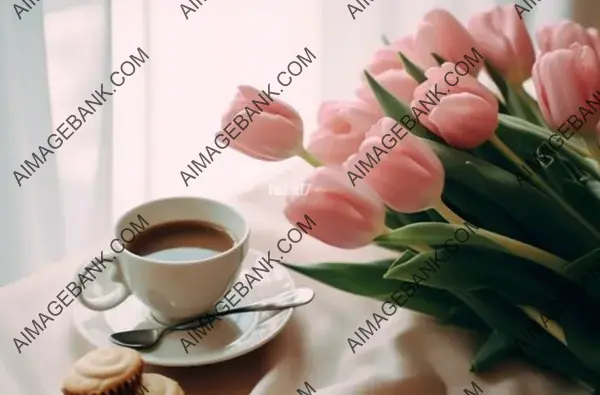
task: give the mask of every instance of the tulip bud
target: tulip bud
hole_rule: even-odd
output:
[[[524,23],[515,11],[512,5],[496,6],[490,11],[477,14],[472,17],[468,23],[468,29],[477,42],[477,49],[482,52],[484,57],[510,82],[515,85],[520,85],[531,76],[531,71],[535,58],[534,48]]]
[[[594,49],[595,37],[593,30],[587,31],[584,27],[577,23],[572,21],[562,21],[541,27],[536,33],[536,37],[542,54],[561,49],[569,49],[572,44],[579,44],[582,46],[589,46]]]
[[[599,102],[600,98],[597,91],[600,87],[600,63],[595,52],[591,47],[573,43],[569,49],[559,49],[542,55],[536,62],[533,69],[533,80],[537,95],[540,109],[549,126],[556,129],[568,121],[575,130],[593,131],[600,117],[598,109],[587,102],[590,101]]]
[[[378,117],[370,111],[367,105],[359,101],[353,102],[331,101],[322,104],[318,114],[318,130],[311,135],[307,150],[326,165],[338,165],[344,162],[349,156],[357,151],[367,132],[372,125],[376,123]]]
[[[412,106],[418,121],[453,147],[464,149],[475,148],[491,138],[494,134],[498,124],[498,103],[496,97],[482,84],[475,78],[470,75],[459,75],[455,65],[451,63],[446,63],[440,67],[430,69],[426,72],[427,80],[416,89]],[[427,100],[433,95],[429,92],[438,92],[438,102]]]
[[[373,166],[356,186],[360,186],[363,182],[370,186],[383,200],[389,206],[395,210],[404,213],[414,213],[433,207],[440,201],[444,183],[444,168],[438,157],[427,144],[411,133],[406,133],[395,145],[379,158],[378,163]],[[348,159],[344,165],[345,169],[352,170],[358,160],[366,157],[374,152],[374,145],[380,148],[382,140],[397,124],[393,119],[387,117],[382,119],[367,133],[367,137],[361,145],[359,152]]]
[[[268,161],[280,161],[296,155],[302,151],[303,133],[303,123],[298,113],[289,105],[278,100],[270,103],[257,89],[249,86],[240,86],[237,94],[226,113],[222,118],[222,130],[231,137],[231,147],[253,158]],[[257,102],[266,102],[269,104],[253,103],[253,100]]]
[[[436,9],[427,13],[419,24],[415,40],[417,46],[426,50],[430,53],[435,53],[443,58],[447,61],[457,63],[464,60],[466,55],[472,54],[473,50],[476,46],[476,41],[454,16],[447,11],[442,9]],[[476,77],[483,66],[483,62],[479,63],[475,63],[468,73]]]
[[[290,197],[283,213],[289,221],[294,224],[303,220],[307,214],[316,224],[309,234],[329,245],[341,248],[352,249],[361,247],[370,244],[374,238],[385,232],[385,206],[377,194],[365,185],[353,186],[349,184],[345,173],[340,167],[321,167],[304,182],[310,186],[306,195]]]

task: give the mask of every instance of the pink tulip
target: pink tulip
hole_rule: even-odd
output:
[[[481,59],[477,60],[478,56],[474,55],[473,48],[477,49],[475,40],[471,35],[460,23],[454,16],[447,11],[442,9],[436,9],[427,13],[419,24],[417,33],[415,39],[415,43],[418,48],[422,48],[430,53],[436,53],[449,62],[456,62],[465,61],[465,56],[469,56],[473,61],[470,65],[469,73],[476,77],[484,64]]]
[[[425,52],[417,47],[412,36],[406,36],[381,49],[376,52],[373,59],[367,68],[367,71],[374,76],[378,75],[388,70],[393,69],[402,70],[404,66],[399,56],[400,51],[412,62],[421,68],[425,70],[431,67],[437,66],[437,62],[430,54]]]
[[[387,117],[381,119],[369,132],[358,153],[349,158],[344,165],[347,170],[361,177],[360,171],[356,168],[358,161],[368,162],[368,155],[374,157],[374,146],[385,149],[387,153],[381,155],[380,160],[356,183],[358,187],[364,182],[377,192],[386,204],[395,210],[404,213],[413,213],[425,210],[434,206],[440,201],[444,183],[444,168],[438,157],[427,144],[411,133],[401,134],[401,138],[396,144],[384,143],[388,146],[394,146],[390,150],[381,146],[386,134],[390,135],[390,130],[395,127],[396,121]]]
[[[324,167],[319,169],[305,181],[309,186],[307,194],[288,198],[288,202],[283,214],[291,223],[306,222],[304,216],[308,215],[316,225],[309,231],[310,235],[330,245],[347,249],[353,249],[367,245],[377,236],[385,231],[385,206],[376,193],[364,185],[353,187],[348,181],[346,173],[339,167]]]
[[[375,76],[389,70],[401,70],[404,68],[400,58],[398,54],[399,52],[397,49],[391,46],[386,46],[376,51],[371,62],[366,69],[369,73]],[[364,75],[361,76],[364,78]]]
[[[412,99],[414,91],[418,84],[405,70],[391,69],[382,73],[374,78],[390,93],[402,102],[407,103]],[[380,116],[384,115],[383,111],[380,106],[372,90],[367,82],[364,80],[362,84],[356,92],[359,99],[366,103],[370,111]]]
[[[307,150],[323,163],[327,165],[337,165],[343,163],[349,156],[357,151],[367,132],[372,125],[376,123],[378,117],[368,109],[367,105],[359,101],[355,102],[329,101],[322,104],[318,114],[318,130],[312,134]]]
[[[590,38],[592,42],[594,50],[598,55],[600,58],[600,35],[597,29],[595,28],[588,28],[587,31]]]
[[[478,146],[488,140],[493,136],[498,125],[498,102],[494,94],[490,91],[475,78],[469,75],[459,76],[456,72],[456,66],[451,63],[446,63],[440,67],[430,69],[425,73],[428,79],[415,90],[414,99],[411,105],[417,120],[452,146],[463,149],[470,149]],[[438,101],[430,99],[438,96]],[[438,93],[434,96],[434,91]]]
[[[513,84],[520,85],[531,76],[531,69],[535,60],[534,48],[524,23],[519,17],[512,5],[496,6],[490,11],[474,15],[468,22],[468,29],[477,42],[477,48],[494,67]]]
[[[562,21],[557,23],[541,27],[536,33],[536,37],[542,54],[560,49],[569,49],[573,43],[577,43],[583,46],[589,46],[593,48],[595,43],[593,31],[587,31],[584,27],[577,23],[572,21]]]
[[[222,127],[224,131],[219,133],[224,141],[228,140],[233,148],[253,158],[268,161],[280,161],[296,155],[302,150],[303,130],[303,123],[298,113],[289,105],[277,99],[271,103],[261,92],[250,86],[239,86],[237,94],[226,113],[222,118]],[[258,104],[253,104],[252,100],[263,102],[267,101],[270,105]]]
[[[596,100],[593,95],[600,87],[600,63],[594,50],[588,46],[583,46],[579,44],[572,44],[571,49],[560,49],[542,55],[535,64],[533,70],[533,80],[542,114],[551,127],[556,128],[565,123],[571,116],[580,117],[580,107],[587,107],[586,100]],[[597,112],[586,116],[584,128],[591,131],[598,121],[598,114]]]

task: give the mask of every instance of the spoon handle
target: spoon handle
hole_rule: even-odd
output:
[[[210,323],[215,318],[232,314],[259,311],[272,311],[281,310],[301,306],[310,302],[314,296],[314,291],[308,288],[299,288],[281,294],[269,299],[254,303],[241,307],[211,314],[207,314],[179,324],[169,327],[170,330],[187,330],[202,325]]]
[[[268,305],[257,307],[246,306],[234,309],[200,317],[188,322],[185,322],[181,324],[177,324],[168,328],[170,330],[187,330],[191,329],[211,323],[215,318],[237,313],[242,313],[260,311],[279,310],[283,310],[288,308],[295,307],[295,305]]]

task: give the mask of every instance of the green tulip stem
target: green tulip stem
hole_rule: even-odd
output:
[[[521,103],[524,104],[537,121],[538,124],[543,127],[547,130],[547,125],[543,116],[540,111],[538,103],[523,89],[522,85],[511,85]]]
[[[592,158],[600,165],[600,148],[597,137],[594,131],[589,132],[585,133],[583,139],[590,153]]]
[[[521,160],[522,159],[495,134],[489,141],[509,160],[516,166],[526,179],[530,179],[540,190],[544,192],[566,211],[570,215],[578,221],[583,226],[588,229],[591,234],[600,241],[600,233],[574,209],[558,194],[537,175],[534,170]]]
[[[532,115],[531,110],[528,114],[527,109],[527,104],[520,97],[518,91],[522,88],[518,87],[508,86],[508,90],[507,94],[506,103],[507,107],[512,115],[525,120],[532,121],[531,117],[528,115]]]
[[[519,306],[522,311],[528,316],[535,321],[551,335],[566,346],[567,344],[565,336],[564,331],[560,325],[553,321],[549,320],[545,322],[542,318],[542,314],[534,308],[530,306]]]
[[[296,155],[303,159],[309,164],[314,167],[321,167],[324,165],[320,161],[311,154],[303,147],[299,153]]]
[[[432,208],[448,222],[452,224],[461,226],[467,221],[465,221],[451,209],[440,199]]]
[[[479,228],[477,233],[503,247],[515,255],[535,262],[544,266],[558,273],[562,273],[562,271],[568,262],[561,258],[542,249],[485,229]],[[465,221],[448,207],[440,200],[433,208],[445,219],[450,223],[456,225],[464,226]]]

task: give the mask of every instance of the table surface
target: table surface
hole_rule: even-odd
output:
[[[147,367],[145,371],[159,373],[178,380],[187,395],[293,395],[308,382],[319,395],[350,395],[354,394],[461,395],[477,392],[470,383],[475,382],[485,395],[571,395],[587,393],[517,361],[511,362],[492,373],[478,376],[469,373],[469,362],[473,354],[474,340],[468,333],[455,328],[437,325],[429,318],[401,309],[381,324],[381,328],[354,354],[346,340],[375,313],[381,310],[381,303],[339,291],[300,275],[291,273],[298,286],[308,286],[315,290],[317,298],[310,304],[295,311],[290,321],[281,334],[259,349],[233,360],[209,366],[182,368]],[[76,331],[72,324],[73,304],[65,308],[30,345],[21,348],[22,354],[18,353],[13,340],[23,330],[70,281],[77,265],[88,256],[93,257],[108,241],[99,242],[97,251],[80,251],[62,262],[49,266],[29,277],[0,289],[0,394],[25,395],[58,394],[62,378],[72,363],[92,348]],[[280,175],[261,185],[228,201],[246,215],[252,226],[251,248],[265,251],[272,248],[291,226],[282,215],[286,197],[269,195],[269,184],[301,182],[311,170],[302,164],[293,174]],[[390,256],[389,252],[372,246],[355,250],[341,250],[324,244],[312,238],[304,238],[289,254],[289,261],[300,263],[327,261],[345,261],[358,262]]]

